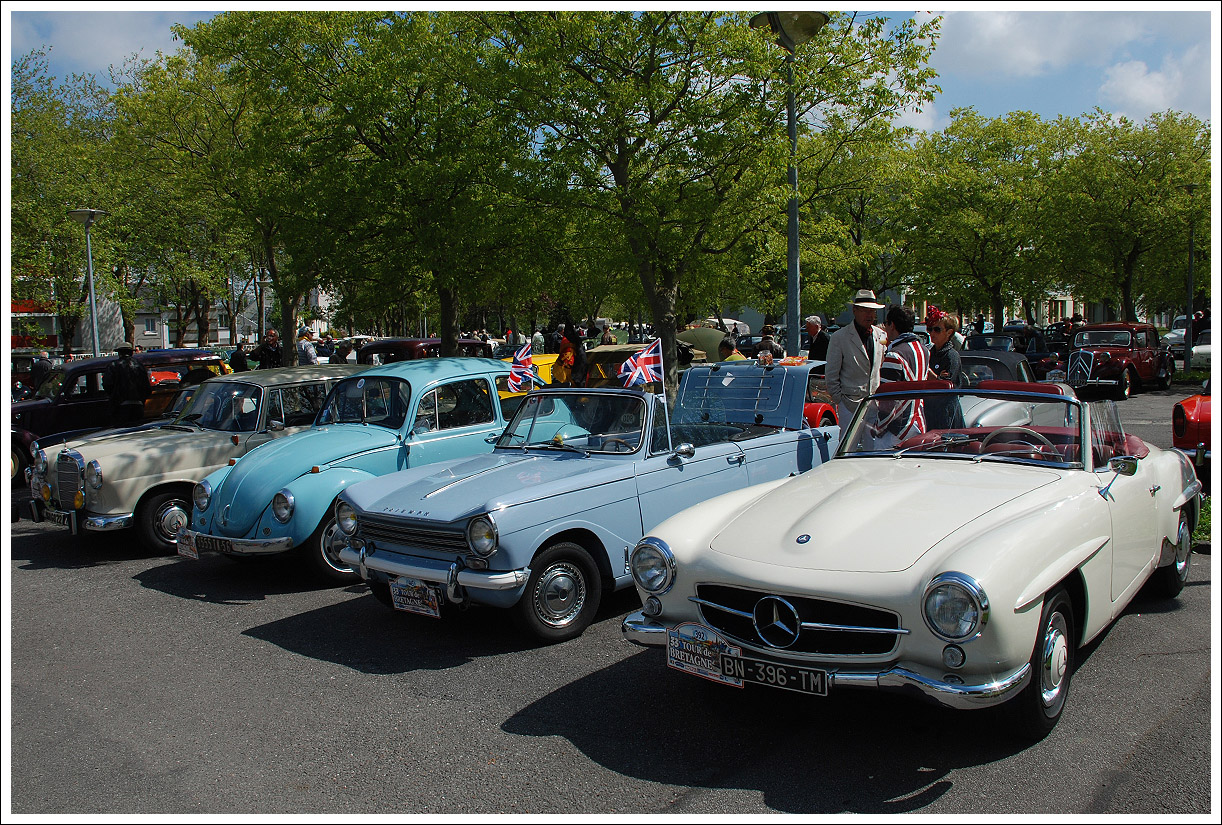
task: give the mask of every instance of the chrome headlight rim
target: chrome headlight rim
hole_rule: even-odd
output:
[[[102,470],[99,461],[95,459],[90,461],[86,466],[84,472],[84,482],[93,489],[98,490],[103,486],[104,480]]]
[[[196,508],[202,512],[206,512],[211,503],[212,491],[210,483],[204,480],[197,483],[193,489],[193,502]]]
[[[664,540],[647,535],[636,544],[630,556],[630,570],[634,583],[644,591],[653,595],[663,595],[671,590],[675,582],[677,566],[674,555]],[[652,572],[661,571],[661,578],[651,577],[648,582],[638,571],[638,567],[642,569],[651,559],[653,563]]]
[[[271,507],[273,518],[278,522],[282,524],[286,524],[291,520],[295,507],[295,499],[292,493],[286,487],[277,492],[273,497],[271,503]]]
[[[336,505],[335,512],[336,523],[339,530],[346,536],[351,536],[355,534],[358,524],[355,508],[346,501],[341,501]]]
[[[49,464],[45,450],[41,449],[36,449],[34,454],[33,467],[36,474],[44,476],[47,475],[47,471]]]
[[[471,552],[482,558],[488,558],[495,554],[499,548],[499,533],[495,521],[489,512],[472,518],[468,523],[465,532],[466,541]]]
[[[944,641],[956,643],[962,643],[977,638],[987,624],[989,612],[988,598],[980,584],[972,577],[958,571],[948,571],[935,576],[926,587],[922,599],[922,616],[926,626],[935,636]],[[956,588],[966,595],[975,615],[966,632],[959,634],[948,633],[930,618],[930,598],[941,588]]]

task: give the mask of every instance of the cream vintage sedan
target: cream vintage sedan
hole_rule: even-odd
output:
[[[189,522],[192,487],[210,473],[274,438],[301,430],[312,423],[332,384],[366,366],[321,364],[237,373],[207,380],[199,386],[188,405],[172,420],[154,429],[116,430],[72,439],[58,446],[36,449],[29,479],[32,497],[27,514],[35,521],[48,520],[74,533],[108,531],[133,527],[146,549],[164,554],[175,553],[177,531]]]
[[[752,682],[820,697],[854,687],[917,693],[948,707],[970,709],[1005,703],[1023,735],[1039,739],[1053,728],[1065,707],[1078,649],[1102,633],[1146,583],[1166,597],[1176,597],[1189,574],[1192,531],[1198,519],[1200,484],[1183,454],[1154,447],[1122,431],[1114,402],[1081,403],[1066,385],[983,381],[977,387],[955,391],[945,382],[893,384],[867,401],[849,426],[834,458],[813,472],[723,495],[680,512],[655,528],[635,546],[629,565],[644,607],[623,620],[622,631],[630,642],[663,648],[669,667],[736,688]],[[984,400],[1013,407],[1005,425],[972,423],[962,413]]]

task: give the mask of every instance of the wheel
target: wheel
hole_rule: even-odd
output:
[[[837,422],[833,414],[829,412],[825,412],[820,418],[819,427],[825,427],[836,426]]]
[[[1012,434],[1030,435],[1056,453],[1056,448],[1049,439],[1037,431],[1021,426],[1002,426],[987,435],[981,442],[981,452],[999,436],[1004,433]]]
[[[176,554],[176,535],[179,529],[188,525],[190,520],[191,506],[188,500],[189,493],[174,491],[161,493],[149,497],[140,504],[135,515],[135,525],[142,542],[148,549],[161,554]]]
[[[1131,370],[1125,369],[1122,373],[1115,391],[1116,400],[1125,400],[1131,396],[1133,384]]]
[[[601,599],[601,579],[595,564],[585,549],[574,543],[562,542],[548,548],[534,558],[531,575],[525,592],[514,608],[514,619],[521,629],[547,643],[561,642],[579,636],[592,621]]]
[[[360,579],[359,574],[339,560],[339,555],[345,543],[342,534],[338,529],[333,510],[329,508],[327,513],[314,532],[299,549],[305,556],[307,563],[313,572],[325,581],[336,584],[349,584]]]
[[[1177,533],[1175,558],[1174,563],[1155,569],[1150,581],[1151,589],[1156,595],[1172,599],[1179,595],[1188,578],[1191,564],[1192,541],[1186,514],[1181,513]]]
[[[1071,602],[1064,588],[1057,588],[1046,595],[1035,645],[1031,657],[1031,679],[1014,701],[1012,709],[1018,733],[1025,738],[1035,741],[1042,739],[1055,727],[1064,709],[1070,687],[1076,655],[1074,637],[1074,620]]]
[[[23,474],[26,464],[26,460],[24,452],[19,446],[15,445],[11,447],[11,465],[10,469],[11,475],[10,482],[20,482],[23,478]]]
[[[1171,385],[1172,377],[1173,361],[1171,366],[1159,370],[1156,380],[1156,385],[1159,390],[1167,390]]]

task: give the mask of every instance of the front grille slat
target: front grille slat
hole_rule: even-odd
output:
[[[758,634],[752,618],[756,603],[765,596],[780,595],[797,609],[802,625],[802,630],[795,644],[785,648],[785,652],[811,655],[874,656],[886,655],[896,648],[900,636],[908,632],[900,626],[900,617],[892,611],[810,597],[769,593],[724,585],[698,584],[693,601],[699,606],[701,618],[707,625],[731,638],[756,647],[771,648]]]
[[[466,553],[468,548],[464,531],[460,528],[441,528],[427,527],[411,522],[370,518],[366,517],[359,521],[358,532],[362,538],[368,541],[379,542],[445,552]]]
[[[58,456],[56,464],[56,475],[58,499],[62,507],[72,507],[76,494],[82,490],[82,474],[83,465],[71,454],[65,452]]]

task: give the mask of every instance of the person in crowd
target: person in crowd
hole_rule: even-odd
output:
[[[615,336],[612,334],[610,324],[603,327],[603,331],[600,344],[604,345],[612,345],[616,343]]]
[[[546,350],[546,345],[543,333],[536,325],[532,330],[531,340],[532,352],[538,354],[543,354]]]
[[[245,349],[245,343],[239,341],[231,355],[229,361],[229,365],[233,372],[249,371],[249,365]]]
[[[976,319],[972,326],[972,327],[976,334],[984,334],[985,319],[983,314],[978,314]]]
[[[328,363],[337,364],[344,364],[348,363],[348,357],[353,348],[351,342],[347,341],[338,341],[335,345],[334,350],[328,360]]]
[[[571,325],[559,324],[558,331],[561,335],[557,348],[557,359],[552,366],[552,374],[553,384],[564,386],[574,386],[573,378],[577,361],[577,354],[581,352],[582,348],[575,332],[570,333]]]
[[[308,327],[302,326],[298,331],[297,353],[298,357],[297,363],[300,365],[315,364],[319,362],[318,356],[313,343],[313,333]]]
[[[808,359],[812,361],[826,361],[827,351],[830,337],[824,329],[825,325],[822,316],[816,314],[805,318],[805,328],[810,338],[808,350]]]
[[[283,354],[277,329],[271,328],[266,331],[263,342],[248,354],[248,358],[256,361],[261,369],[277,368],[283,366]]]
[[[31,370],[30,390],[35,392],[52,370],[52,364],[46,351],[40,351],[32,361]]]
[[[737,350],[735,339],[728,335],[720,341],[718,348],[719,350],[719,357],[721,361],[731,361],[746,360],[745,356]]]
[[[967,384],[959,352],[954,346],[953,336],[957,334],[958,322],[955,317],[931,305],[928,309],[925,322],[931,341],[927,378],[948,381],[955,387],[960,389]],[[944,399],[930,399],[926,405],[926,416],[929,427],[937,429],[964,427],[960,406],[956,398],[948,397]]]
[[[145,366],[136,362],[133,357],[134,347],[131,343],[123,342],[117,348],[119,358],[109,364],[105,376],[105,386],[109,394],[112,416],[112,421],[115,426],[127,426],[140,423],[144,416],[144,402],[151,394],[151,381],[148,370]]]
[[[883,328],[889,343],[880,368],[880,386],[892,382],[909,382],[927,380],[929,371],[929,354],[920,338],[914,334],[915,313],[911,307],[891,306],[887,312]],[[886,449],[912,435],[926,430],[923,399],[915,398],[899,402],[878,405],[878,420],[872,423],[871,432],[875,439],[874,449]]]
[[[852,300],[853,322],[844,326],[830,336],[825,370],[826,384],[829,395],[836,404],[838,419],[844,427],[851,421],[862,401],[879,387],[880,370],[886,346],[884,334],[875,324],[877,311],[884,306],[877,302],[873,290],[859,289]]]
[[[555,330],[551,333],[550,340],[551,342],[549,352],[559,354],[565,337],[565,325],[562,323],[557,323]]]
[[[778,359],[783,358],[785,354],[783,348],[775,339],[776,331],[774,325],[765,325],[761,331],[761,339],[755,348],[754,355],[757,359],[765,352],[770,353],[773,359]]]

